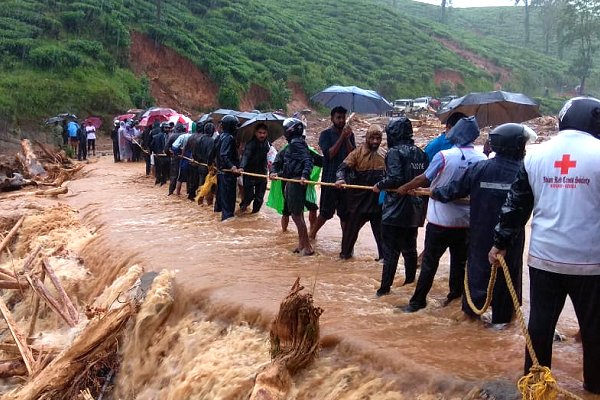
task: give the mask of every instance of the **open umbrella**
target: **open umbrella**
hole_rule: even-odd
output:
[[[462,97],[452,100],[437,113],[438,117],[443,124],[453,113],[460,112],[468,116],[475,116],[478,123],[479,127],[496,126],[505,123],[518,123],[542,116],[539,112],[539,105],[533,100],[524,94],[501,91],[492,91],[494,92],[471,93]]]
[[[154,107],[149,109],[142,114],[139,126],[143,128],[151,125],[157,120],[161,122],[167,121],[171,116],[175,115],[179,115],[179,113],[171,108],[158,107]]]
[[[68,119],[72,120],[76,120],[77,116],[73,114],[67,113],[62,113],[54,117],[48,118],[45,122],[46,125],[50,125],[56,123],[61,122]]]
[[[210,113],[210,118],[211,117],[215,126],[217,126],[222,118],[226,115],[231,115],[238,116],[236,115],[240,113],[239,112],[234,110],[228,109],[218,109]]]
[[[182,124],[186,127],[186,131],[190,133],[193,121],[188,117],[184,115],[178,114],[174,115],[169,116],[167,120],[169,123],[172,122],[176,125],[178,124]]]
[[[283,123],[285,117],[272,113],[262,113],[258,115],[242,124],[239,129],[236,137],[238,141],[245,143],[249,141],[254,134],[256,126],[261,123],[267,125],[268,137],[269,142],[273,142],[284,134]]]
[[[93,126],[97,129],[100,129],[101,125],[102,127],[103,122],[102,118],[98,116],[88,116],[83,122],[83,124],[87,126],[89,121],[90,122],[91,122]]]
[[[341,106],[352,112],[368,114],[379,114],[393,109],[393,105],[382,96],[373,90],[368,90],[353,86],[331,86],[312,96],[311,100],[319,103],[329,108],[333,108],[337,106]]]

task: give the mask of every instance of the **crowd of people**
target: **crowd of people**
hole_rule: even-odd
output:
[[[392,118],[385,127],[374,124],[368,128],[364,143],[357,144],[344,107],[331,109],[331,126],[319,135],[320,153],[308,145],[305,138],[306,121],[291,117],[282,122],[287,144],[278,153],[267,139],[268,126],[256,123],[254,135],[242,150],[236,140],[239,118],[227,114],[216,126],[211,119],[195,123],[190,133],[183,124],[155,123],[140,133],[133,121],[119,123],[113,133],[115,160],[136,160],[131,144],[145,154],[146,174],[153,174],[157,185],[169,184],[168,194],[180,195],[184,181],[188,199],[212,205],[225,222],[235,216],[237,191],[240,195],[239,213],[261,211],[269,177],[271,183],[267,205],[280,212],[283,231],[287,229],[290,215],[297,229],[298,244],[292,251],[306,257],[315,254],[313,243],[321,227],[337,214],[342,230],[339,259],[351,259],[360,230],[368,221],[377,247],[375,259],[383,262],[381,281],[375,296],[390,295],[401,254],[404,261],[404,285],[417,282],[408,304],[398,305],[397,311],[411,313],[424,308],[442,256],[449,249],[450,257],[449,287],[444,306],[462,297],[462,310],[468,318],[480,319],[467,303],[464,288],[465,270],[472,303],[479,308],[485,303],[492,264],[503,255],[517,293],[521,297],[525,225],[533,213],[528,263],[531,288],[529,330],[535,351],[542,365],[551,366],[553,333],[567,295],[571,298],[579,321],[584,357],[584,388],[600,394],[600,252],[594,244],[600,231],[600,219],[592,217],[600,207],[600,100],[581,97],[569,100],[559,115],[559,134],[526,156],[526,145],[537,137],[526,125],[511,123],[498,126],[489,134],[489,145],[494,155],[491,159],[473,146],[480,133],[476,118],[455,112],[447,119],[445,131],[423,149],[415,145],[411,121],[405,117]],[[498,275],[491,302],[491,326],[502,328],[514,318],[514,309],[503,273]],[[417,279],[417,235],[427,220],[420,273]],[[318,203],[314,183],[322,184]],[[387,140],[387,152],[380,147],[384,133]],[[531,356],[526,354],[526,372],[531,365]],[[309,212],[309,225],[304,218],[305,210]],[[427,196],[419,189],[430,188]],[[357,184],[361,189],[347,188]]]

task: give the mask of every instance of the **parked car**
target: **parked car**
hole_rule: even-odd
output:
[[[458,96],[454,95],[447,95],[449,96],[444,96],[440,98],[441,103],[440,108],[440,109],[445,107],[448,103],[454,99],[458,98]]]
[[[411,99],[398,99],[393,101],[393,109],[390,114],[391,117],[397,116],[406,115],[404,114],[412,112],[413,108],[413,100]]]
[[[421,109],[425,109],[426,110],[429,108],[432,97],[428,96],[423,97],[415,98],[413,102],[413,106],[415,110]]]

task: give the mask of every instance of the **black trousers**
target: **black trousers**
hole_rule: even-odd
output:
[[[87,139],[87,149],[88,153],[91,152],[95,155],[95,145],[96,139]]]
[[[234,174],[218,173],[217,176],[217,202],[221,212],[222,212],[221,221],[225,220],[234,216],[236,201],[237,178]]]
[[[240,204],[240,208],[244,208],[249,206],[252,201],[252,213],[257,213],[261,208],[264,201],[264,196],[266,191],[267,185],[267,180],[265,179],[247,176],[243,176],[244,198]]]
[[[397,269],[400,253],[403,256],[405,269],[405,281],[409,283],[414,281],[416,273],[418,253],[417,252],[417,241],[418,227],[401,227],[392,225],[382,224],[382,237],[384,256],[384,263],[382,273],[381,284],[378,293],[385,294],[389,292],[392,286]]]
[[[376,242],[378,251],[378,259],[383,257],[382,234],[382,229],[381,220],[382,216],[381,212],[371,213],[365,213],[353,212],[348,215],[345,228],[342,233],[341,251],[340,256],[343,258],[348,258],[353,255],[354,247],[358,238],[360,231],[366,222],[370,222],[372,232]]]
[[[148,154],[144,152],[143,155],[145,161],[146,167],[146,175],[150,175],[151,173],[151,165],[150,154]]]
[[[120,152],[118,142],[118,140],[113,140],[112,143],[113,152],[114,162],[120,162]]]
[[[410,300],[411,305],[422,308],[426,305],[426,298],[428,293],[432,287],[435,275],[439,266],[439,261],[446,249],[450,248],[450,261],[449,292],[447,296],[448,301],[461,296],[463,292],[465,263],[466,265],[468,246],[468,228],[448,228],[430,223],[426,226],[425,246],[422,264],[416,288],[414,293]]]
[[[600,394],[600,275],[592,276],[584,276],[561,274],[549,272],[530,267],[530,315],[528,327],[534,350],[541,365],[551,367],[553,337],[557,322],[564,305],[567,295],[570,297],[579,323],[583,348],[583,364],[584,388],[591,392]],[[528,351],[526,351],[525,370],[527,373],[532,364]]]
[[[87,139],[85,140],[80,140],[78,146],[78,152],[77,157],[79,161],[88,159],[87,158]]]
[[[169,157],[165,156],[159,156],[155,155],[154,157],[156,178],[155,181],[156,184],[160,183],[162,185],[166,183],[169,177],[170,161]]]
[[[199,167],[190,163],[188,173],[188,182],[187,186],[188,192],[188,199],[193,200],[195,199],[196,193],[199,187]]]
[[[170,181],[168,194],[172,194],[175,190],[179,173],[180,161],[179,157],[175,156],[171,156],[170,158],[170,162],[169,177]]]

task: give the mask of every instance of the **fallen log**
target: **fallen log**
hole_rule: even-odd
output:
[[[28,139],[21,139],[21,147],[23,154],[25,160],[21,159],[23,166],[27,172],[31,177],[42,177],[47,176],[47,172],[38,160],[32,148],[31,143]]]
[[[12,336],[19,349],[19,351],[24,362],[28,373],[30,376],[34,372],[33,368],[35,361],[31,351],[27,344],[25,336],[21,333],[14,320],[3,299],[0,297],[0,311],[8,326]]]
[[[270,331],[270,340],[271,346],[270,350],[272,363],[257,375],[255,384],[249,400],[281,400],[286,399],[291,388],[291,380],[293,375],[310,364],[318,356],[319,348],[319,318],[323,311],[321,308],[313,306],[312,294],[299,294],[305,288],[299,284],[301,278],[297,278],[289,293],[281,303],[279,312],[272,323]]]
[[[25,363],[20,358],[16,360],[0,360],[0,378],[6,378],[16,376],[22,376],[27,375],[28,372]]]
[[[119,308],[110,310],[101,318],[97,318],[91,321],[78,336],[70,347],[60,354],[34,377],[21,388],[6,394],[1,399],[6,400],[18,400],[62,399],[62,391],[69,387],[75,377],[91,363],[95,360],[95,357],[104,353],[116,346],[118,337],[129,319],[137,310],[136,304],[129,302]]]
[[[38,185],[35,181],[24,178],[21,174],[17,173],[13,173],[13,177],[9,177],[5,175],[0,175],[0,191],[11,191],[20,189],[24,186],[31,185]]]
[[[29,192],[23,192],[10,194],[6,196],[2,197],[2,199],[7,199],[19,197],[24,196],[47,196],[54,197],[59,195],[68,193],[68,189],[65,185],[60,187],[44,190],[40,190]]]
[[[32,273],[24,275],[33,290],[41,299],[45,301],[52,310],[57,314],[71,327],[73,327],[77,325],[63,305],[56,299],[54,297],[48,290],[38,277]]]
[[[9,280],[0,280],[0,289],[24,289],[28,286],[25,286],[21,285],[18,281],[14,280],[13,281]]]
[[[0,255],[3,251],[8,245],[14,236],[15,236],[23,222],[26,216],[22,216],[15,224],[0,244]]]

